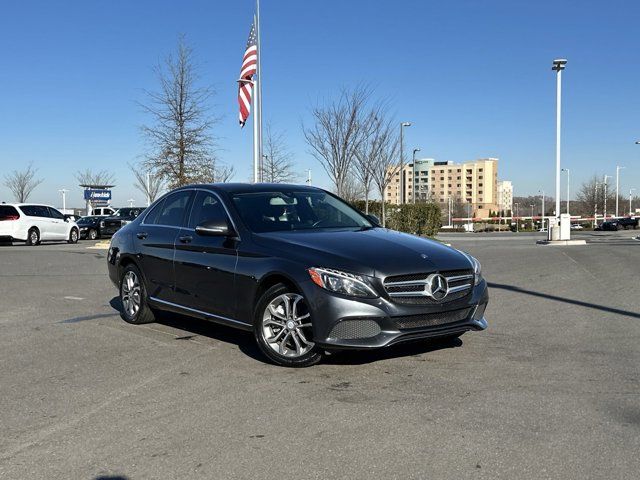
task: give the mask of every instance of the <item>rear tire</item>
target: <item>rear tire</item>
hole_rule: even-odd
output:
[[[39,232],[37,228],[33,227],[28,232],[26,243],[26,245],[30,246],[34,246],[39,244],[40,242],[40,236]]]
[[[312,340],[311,316],[303,296],[284,284],[277,284],[267,290],[257,302],[254,319],[254,336],[260,349],[269,360],[278,365],[289,367],[307,367],[316,364],[322,360],[323,355],[321,350],[316,346]]]
[[[131,264],[125,267],[121,275],[119,292],[122,305],[121,317],[125,322],[138,325],[155,322],[155,316],[148,304],[146,292],[140,271],[135,265]]]
[[[76,244],[78,241],[79,237],[79,233],[77,229],[76,228],[72,228],[70,232],[69,237],[67,241],[70,244]]]

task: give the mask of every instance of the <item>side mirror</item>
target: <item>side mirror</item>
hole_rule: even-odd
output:
[[[198,235],[205,236],[222,236],[226,237],[230,236],[234,234],[233,229],[231,228],[226,220],[214,220],[212,221],[206,221],[196,226],[195,231]]]
[[[374,224],[374,226],[381,226],[381,222],[379,218],[375,215],[371,214],[369,214],[365,216],[370,222]]]

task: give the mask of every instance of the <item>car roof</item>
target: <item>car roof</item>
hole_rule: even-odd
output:
[[[317,187],[306,185],[279,183],[260,183],[256,184],[246,183],[212,183],[210,184],[194,184],[181,187],[185,189],[190,188],[210,188],[208,189],[223,191],[231,194],[238,193],[265,192],[276,192],[284,190],[311,191],[324,191]]]
[[[7,205],[16,207],[27,206],[42,206],[47,207],[56,208],[51,205],[43,204],[33,202],[35,203],[0,203],[0,205]]]

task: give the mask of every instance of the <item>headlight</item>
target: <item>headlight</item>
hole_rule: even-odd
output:
[[[373,298],[379,296],[371,286],[367,277],[359,275],[327,268],[314,268],[307,269],[313,282],[319,286],[327,290],[338,293],[351,296]]]
[[[474,272],[474,285],[478,285],[482,279],[482,270],[480,262],[472,256],[464,252],[460,252],[462,253],[468,258],[472,265]]]

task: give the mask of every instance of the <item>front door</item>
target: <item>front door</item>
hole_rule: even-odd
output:
[[[237,238],[202,236],[195,232],[196,226],[207,221],[228,220],[226,212],[218,196],[211,192],[198,189],[187,225],[181,230],[176,242],[175,258],[176,302],[184,306],[221,317],[233,320],[236,315],[235,270],[237,258]]]
[[[67,230],[69,225],[65,218],[63,214],[54,208],[48,207],[49,212],[51,219],[51,228],[57,239],[64,240],[68,238],[67,234]]]

